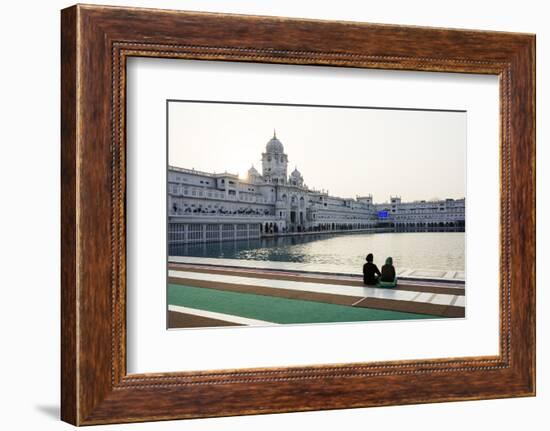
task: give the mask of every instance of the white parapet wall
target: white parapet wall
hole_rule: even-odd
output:
[[[320,273],[325,273],[333,275],[350,276],[352,277],[363,276],[360,268],[355,272],[349,272],[343,273],[340,266],[327,264],[318,265],[296,262],[282,262],[251,260],[219,258],[209,258],[185,256],[169,256],[168,263],[179,263],[217,266],[252,269],[280,270],[297,272]],[[397,277],[403,279],[464,283],[465,279],[465,273],[461,270],[445,270],[423,269],[397,268]]]

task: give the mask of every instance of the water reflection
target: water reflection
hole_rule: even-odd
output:
[[[392,256],[396,267],[424,269],[455,270],[464,271],[465,234],[461,232],[417,232],[415,233],[333,234],[295,236],[196,244],[174,245],[169,246],[169,255],[285,262],[297,262],[310,264],[321,269],[323,265],[338,266],[344,272],[357,270],[363,263],[367,253],[372,252],[375,256],[375,263],[381,265],[387,256]]]

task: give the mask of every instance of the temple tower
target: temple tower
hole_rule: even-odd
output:
[[[286,153],[285,155],[283,145],[276,136],[275,129],[273,136],[267,143],[265,152],[262,155],[262,175],[267,182],[275,184],[286,184],[287,178],[287,170],[288,158]]]

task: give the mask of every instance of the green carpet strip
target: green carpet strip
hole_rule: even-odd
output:
[[[231,292],[213,289],[169,284],[168,289],[168,304],[176,305],[266,321],[283,324],[344,322],[391,320],[423,319],[438,318],[430,315],[354,307],[310,301],[298,300],[254,294]]]

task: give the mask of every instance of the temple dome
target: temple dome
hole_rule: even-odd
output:
[[[284,153],[284,148],[282,143],[277,139],[275,131],[274,132],[273,137],[269,140],[266,146],[266,152],[269,153]]]
[[[259,172],[256,169],[253,165],[252,165],[250,169],[248,171],[248,175],[249,177],[260,176]]]
[[[291,177],[296,178],[301,178],[302,176],[301,174],[297,169],[296,167],[292,173],[291,172]]]

